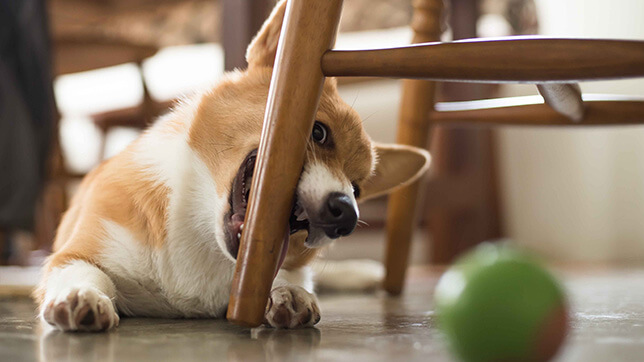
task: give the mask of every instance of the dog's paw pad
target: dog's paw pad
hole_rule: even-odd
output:
[[[93,288],[74,288],[63,291],[49,301],[44,304],[45,306],[42,312],[43,319],[54,327],[64,331],[98,331],[107,330],[118,325],[119,319],[112,302],[108,297],[99,291]]]
[[[319,322],[320,318],[320,313],[316,298],[313,294],[309,293],[301,287],[289,286],[285,286],[272,289],[265,313],[265,324],[277,328],[295,328],[312,326]]]

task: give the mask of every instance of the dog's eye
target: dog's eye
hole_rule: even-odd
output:
[[[313,127],[312,133],[311,136],[314,141],[320,144],[324,144],[327,140],[328,136],[328,132],[326,126],[320,122],[316,121]]]
[[[358,185],[354,182],[352,182],[352,184],[354,196],[356,199],[359,198],[361,191]]]

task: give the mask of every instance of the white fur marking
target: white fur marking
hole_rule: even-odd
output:
[[[335,192],[344,193],[350,197],[357,211],[357,204],[353,192],[353,188],[350,181],[346,179],[341,180],[334,176],[325,164],[319,162],[311,161],[305,165],[298,187],[298,195],[302,203],[309,206],[312,209],[316,210],[320,209],[330,193]]]
[[[95,330],[108,329],[118,325],[119,319],[113,301],[116,294],[115,286],[108,276],[95,266],[84,261],[75,260],[62,267],[55,268],[50,272],[47,280],[45,296],[40,316],[44,320],[60,329],[72,331],[79,330]],[[85,315],[80,313],[88,313],[89,308],[94,318],[88,325],[81,321]]]
[[[62,293],[60,292],[70,288],[91,287],[95,287],[112,299],[115,295],[115,286],[107,275],[93,265],[81,260],[75,260],[60,268],[55,268],[50,272],[47,280],[45,298],[46,302],[53,300]]]
[[[290,270],[280,269],[276,277],[273,282],[272,288],[292,285],[301,287],[305,289],[308,293],[313,293],[314,288],[313,277],[313,272],[311,268],[307,266],[302,267],[302,268],[294,270]]]
[[[180,133],[165,132],[161,120],[143,136],[132,152],[135,162],[150,172],[152,181],[168,187],[169,193],[165,244],[158,250],[140,243],[125,228],[113,223],[103,222],[107,233],[106,248],[103,257],[107,269],[117,284],[120,295],[119,306],[127,314],[171,317],[176,316],[192,317],[207,316],[221,316],[225,311],[235,262],[225,251],[224,213],[228,210],[227,195],[219,195],[210,170],[188,144],[188,132]]]

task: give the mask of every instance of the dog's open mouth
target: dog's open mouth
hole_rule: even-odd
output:
[[[226,216],[227,231],[228,235],[226,245],[229,253],[236,259],[239,249],[240,241],[244,226],[244,221],[248,203],[255,164],[257,154],[257,150],[253,150],[246,157],[242,163],[233,182],[229,201],[231,206],[230,211]],[[305,230],[308,232],[309,224],[308,217],[305,209],[301,206],[296,197],[294,201],[288,225],[284,227],[289,229],[285,232],[284,240],[279,261],[280,267],[285,258],[288,245],[289,236],[301,230]]]

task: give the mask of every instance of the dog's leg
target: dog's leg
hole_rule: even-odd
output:
[[[63,266],[52,269],[48,274],[45,289],[45,295],[40,310],[42,319],[58,329],[65,331],[94,331],[107,330],[118,325],[119,319],[113,300],[116,294],[116,288],[111,279],[102,271],[92,264],[79,260],[75,260]]]
[[[317,298],[313,293],[313,286],[312,271],[307,267],[289,271],[285,270],[280,270],[273,284],[266,310],[265,319],[265,324],[269,325],[276,328],[288,328],[309,327],[314,325],[320,321],[320,310],[318,304]]]

